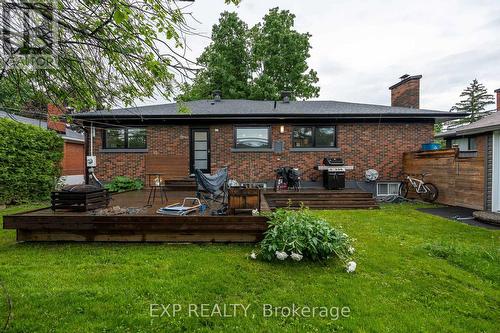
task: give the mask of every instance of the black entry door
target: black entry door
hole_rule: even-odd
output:
[[[209,129],[203,128],[192,128],[190,134],[190,165],[191,173],[194,173],[194,169],[201,169],[205,173],[210,173],[210,134]]]

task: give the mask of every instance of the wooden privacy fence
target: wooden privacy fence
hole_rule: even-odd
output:
[[[457,149],[443,149],[443,150],[423,152],[408,152],[403,154],[403,170],[405,174],[414,175],[419,175],[423,173],[431,173],[425,177],[425,181],[434,183],[437,187],[439,191],[438,203],[449,205],[465,207],[480,210],[484,209],[485,171],[485,164],[484,155],[480,150],[475,156],[469,157],[460,157]]]

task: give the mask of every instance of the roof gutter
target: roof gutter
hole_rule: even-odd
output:
[[[439,119],[448,120],[461,118],[468,115],[464,113],[440,114],[420,114],[422,113],[406,114],[358,114],[354,115],[350,114],[326,115],[322,114],[279,115],[273,114],[265,114],[237,116],[233,115],[218,115],[214,116],[206,115],[174,115],[170,116],[162,115],[118,115],[110,113],[111,114],[101,114],[97,115],[87,114],[74,114],[72,118],[86,121],[107,119],[112,120],[134,120],[138,119],[147,120],[207,120],[243,120],[247,119],[258,120],[266,120],[271,119],[275,120],[298,119],[310,120],[311,118],[320,119],[384,119],[406,119],[410,118],[415,119]]]

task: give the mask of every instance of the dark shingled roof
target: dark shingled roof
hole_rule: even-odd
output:
[[[212,119],[220,117],[229,119],[260,118],[278,119],[283,118],[309,118],[313,117],[324,118],[400,118],[455,119],[466,115],[464,114],[430,110],[367,104],[332,101],[290,101],[289,103],[269,101],[239,100],[224,99],[219,102],[211,100],[202,100],[187,102],[185,103],[191,114],[180,114],[178,105],[174,103],[107,110],[74,114],[74,118],[89,120],[102,120],[106,118],[123,119],[132,119],[136,118],[151,119],[159,118],[170,119]]]
[[[498,130],[500,130],[500,112],[493,112],[493,113],[477,121],[470,124],[466,125],[444,132],[437,134],[436,137],[441,137],[445,138],[477,134]]]

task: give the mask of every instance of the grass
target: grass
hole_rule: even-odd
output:
[[[223,245],[112,244],[16,244],[14,232],[0,230],[0,280],[10,296],[13,305],[12,316],[7,332],[205,332],[211,331],[250,332],[334,332],[345,331],[368,332],[433,332],[438,331],[461,332],[498,332],[500,300],[500,233],[431,216],[415,210],[415,205],[384,205],[381,210],[335,211],[321,211],[317,213],[356,239],[356,259],[359,269],[353,274],[347,274],[339,261],[332,260],[325,264],[284,262],[274,264],[246,259],[253,246]],[[351,315],[335,320],[331,318],[262,317],[262,305],[267,303],[276,306],[306,306],[349,307]],[[239,303],[250,306],[247,318],[239,310],[238,317],[228,318],[213,317],[207,318],[189,317],[187,308],[189,304]],[[184,308],[174,317],[150,318],[150,303],[167,304],[179,303]],[[6,298],[1,298],[0,326],[8,315]],[[32,207],[18,207],[0,212],[6,214]]]

